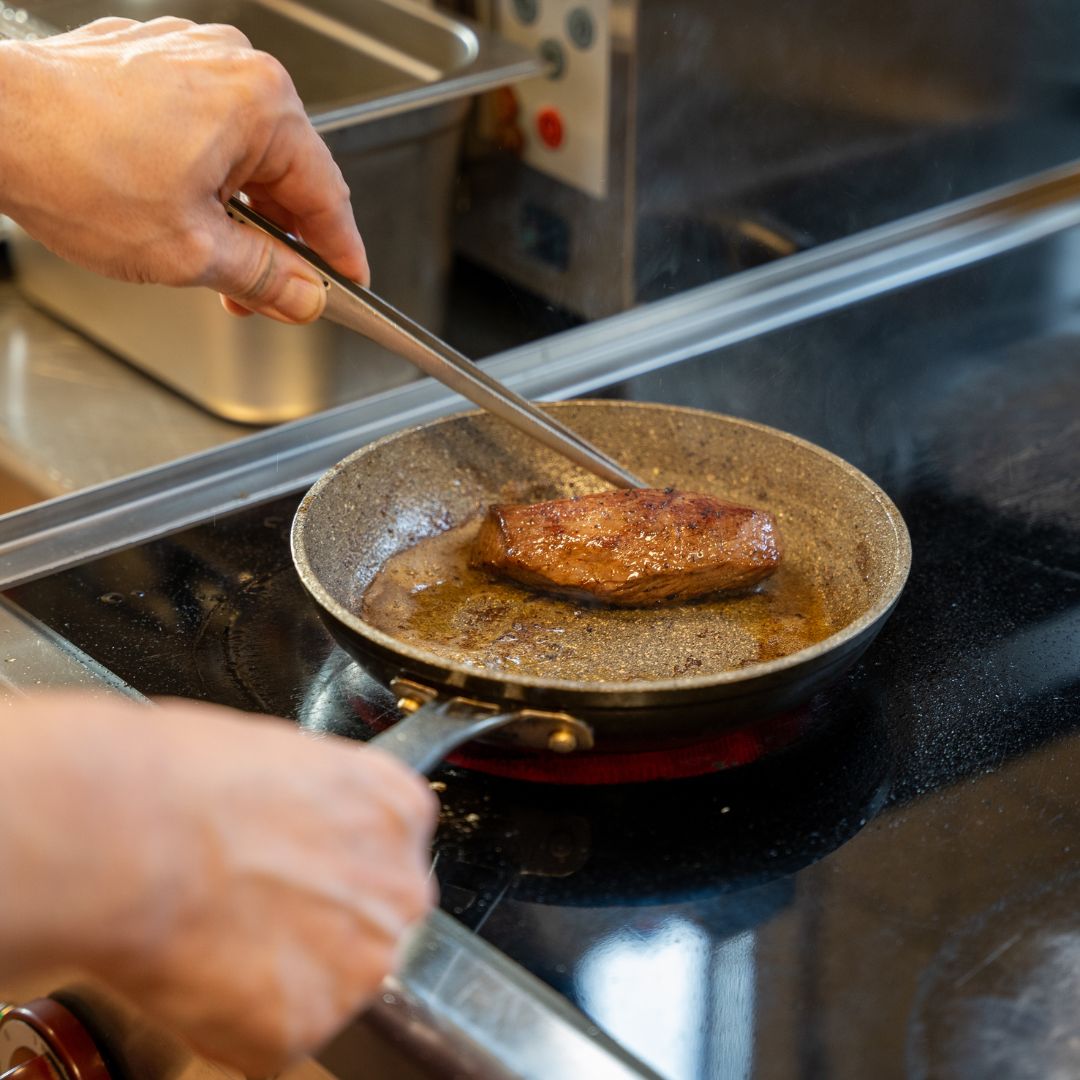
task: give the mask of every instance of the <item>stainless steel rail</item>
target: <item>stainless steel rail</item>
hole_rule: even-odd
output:
[[[391,1038],[426,1052],[421,1054],[426,1066],[439,1076],[466,1076],[480,1080],[559,1080],[576,1077],[591,1080],[662,1080],[658,1074],[624,1050],[551,989],[441,911],[432,914],[408,947],[401,974],[386,984],[382,998],[369,1015],[370,1022]],[[336,1074],[347,1080],[347,1072],[331,1062]]]
[[[1072,163],[1010,184],[573,331],[504,353],[484,363],[485,370],[531,399],[569,397],[730,345],[975,263],[1080,224],[1080,163]],[[368,399],[251,436],[240,441],[0,518],[0,587],[11,586],[212,517],[254,501],[263,501],[308,485],[331,464],[376,437],[462,408],[462,400],[428,379]]]

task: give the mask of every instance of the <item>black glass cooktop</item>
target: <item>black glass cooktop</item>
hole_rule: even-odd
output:
[[[819,442],[866,470],[894,496],[912,532],[913,573],[894,615],[856,670],[811,705],[805,737],[757,761],[692,779],[579,786],[534,785],[446,767],[434,777],[445,805],[435,853],[443,907],[558,990],[656,1071],[669,1078],[1061,1077],[1080,1075],[1080,323],[1068,296],[1054,307],[1039,300],[1059,249],[1043,245],[1024,256],[611,388],[612,395],[701,405],[776,424]],[[307,727],[362,738],[395,710],[393,697],[332,645],[291,570],[286,533],[299,495],[262,505],[20,588],[12,598],[146,694],[180,694],[288,716]]]

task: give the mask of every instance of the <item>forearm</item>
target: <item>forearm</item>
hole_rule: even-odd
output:
[[[151,710],[119,698],[55,694],[0,708],[2,786],[0,798],[0,977],[57,966],[81,968],[105,980],[153,1017],[184,1035],[199,1050],[254,1075],[271,1075],[299,1053],[316,1047],[368,1001],[394,963],[403,933],[432,903],[428,848],[436,804],[424,781],[388,756],[341,739],[305,738],[291,724],[191,702],[171,701]]]
[[[124,750],[124,718],[92,713],[83,718],[70,708],[51,708],[47,698],[33,702],[17,701],[0,711],[2,785],[0,789],[0,883],[0,972],[5,976],[56,966],[100,967],[104,953],[133,948],[150,915],[146,892],[123,887],[133,879],[133,862],[146,860],[149,855],[125,809],[141,801],[142,793],[132,786],[132,778],[154,775],[139,744],[132,746],[122,780],[113,757]],[[144,865],[135,877],[148,878],[153,868]]]

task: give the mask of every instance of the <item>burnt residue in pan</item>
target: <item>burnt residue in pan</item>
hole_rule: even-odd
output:
[[[404,643],[461,664],[540,678],[603,682],[648,681],[715,674],[788,655],[828,637],[839,627],[820,583],[794,565],[785,565],[755,590],[663,607],[616,609],[535,593],[511,582],[496,580],[468,566],[468,552],[482,519],[478,518],[423,540],[388,559],[365,592],[359,614],[367,622]]]

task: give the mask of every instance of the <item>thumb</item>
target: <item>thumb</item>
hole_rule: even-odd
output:
[[[286,247],[256,228],[236,222],[223,215],[220,240],[217,244],[215,265],[203,282],[244,309],[263,314],[284,322],[303,323],[314,321],[321,315],[326,303],[325,286],[317,273]]]

